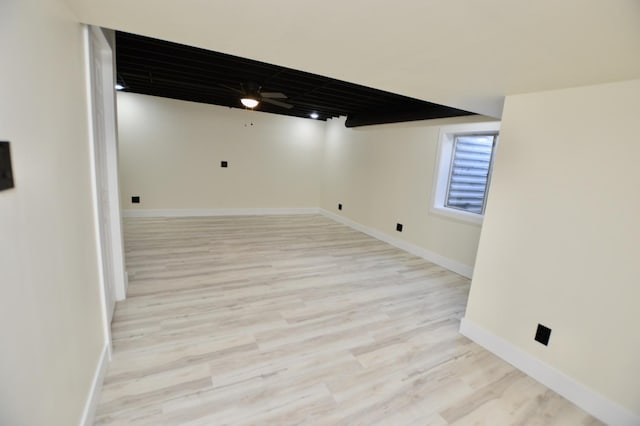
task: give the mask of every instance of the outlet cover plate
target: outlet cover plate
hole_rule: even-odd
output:
[[[544,345],[547,347],[549,342],[551,333],[551,329],[541,324],[538,324],[535,337],[535,340]]]

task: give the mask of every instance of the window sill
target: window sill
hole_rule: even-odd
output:
[[[475,224],[482,225],[484,216],[459,210],[443,207],[435,206],[430,208],[430,212],[437,215],[461,221]]]

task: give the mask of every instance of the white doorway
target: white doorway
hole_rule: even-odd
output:
[[[124,265],[122,230],[118,178],[118,155],[116,129],[115,81],[113,50],[101,29],[93,26],[86,27],[87,46],[90,117],[94,179],[94,205],[97,225],[96,230],[100,260],[99,265],[102,277],[105,332],[110,347],[110,325],[113,318],[116,300],[123,300],[126,296],[126,277]]]

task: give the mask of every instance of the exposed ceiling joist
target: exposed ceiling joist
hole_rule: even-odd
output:
[[[264,100],[254,109],[265,112],[308,118],[315,112],[320,120],[341,116],[348,116],[347,125],[351,127],[366,125],[469,115],[473,113],[309,73],[189,46],[126,33],[117,32],[116,47],[118,78],[128,92],[241,108],[240,94],[246,87],[255,85],[260,92],[282,92],[286,97]],[[284,108],[285,103],[293,106],[289,108]]]

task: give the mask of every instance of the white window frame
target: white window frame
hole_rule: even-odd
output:
[[[482,224],[484,215],[453,208],[446,207],[447,190],[449,182],[454,144],[456,136],[491,134],[499,132],[501,122],[478,122],[447,126],[443,126],[440,130],[437,159],[434,169],[434,176],[430,212],[434,214],[454,219],[478,224]],[[491,170],[487,184],[490,185],[491,175]]]

